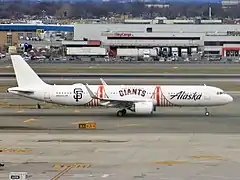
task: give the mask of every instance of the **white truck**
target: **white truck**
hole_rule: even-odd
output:
[[[157,55],[157,50],[156,48],[152,49],[151,48],[147,49],[130,48],[118,48],[117,51],[117,56],[120,57],[141,57],[145,58],[156,57]]]
[[[10,172],[9,175],[9,180],[29,180],[29,176],[27,172]]]
[[[67,50],[67,55],[76,56],[106,56],[107,54],[107,52],[105,48],[97,47],[68,47]]]

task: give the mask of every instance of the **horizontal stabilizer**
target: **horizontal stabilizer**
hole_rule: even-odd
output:
[[[12,88],[8,88],[8,92],[10,92],[14,93],[15,92],[29,94],[34,93],[34,91],[29,89],[25,89],[18,87],[14,87]]]

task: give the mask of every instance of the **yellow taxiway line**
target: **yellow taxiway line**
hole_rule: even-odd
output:
[[[51,180],[57,180],[63,175],[69,171],[73,168],[72,166],[68,166],[65,168],[52,178]]]
[[[36,119],[30,118],[25,120],[22,122],[26,123],[34,121],[36,121]]]

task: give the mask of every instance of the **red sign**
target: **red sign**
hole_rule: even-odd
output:
[[[89,40],[88,43],[88,45],[99,45],[100,46],[101,45],[101,41],[99,40]]]
[[[111,34],[104,34],[104,35],[107,35],[108,37],[132,37],[133,35],[131,33],[111,33]],[[103,35],[103,34],[102,34]]]
[[[121,37],[129,37],[134,36],[132,34],[128,33],[115,33],[114,36]]]

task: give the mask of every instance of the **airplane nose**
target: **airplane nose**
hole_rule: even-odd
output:
[[[232,102],[233,101],[233,97],[229,95],[227,95],[227,99],[228,103]]]

